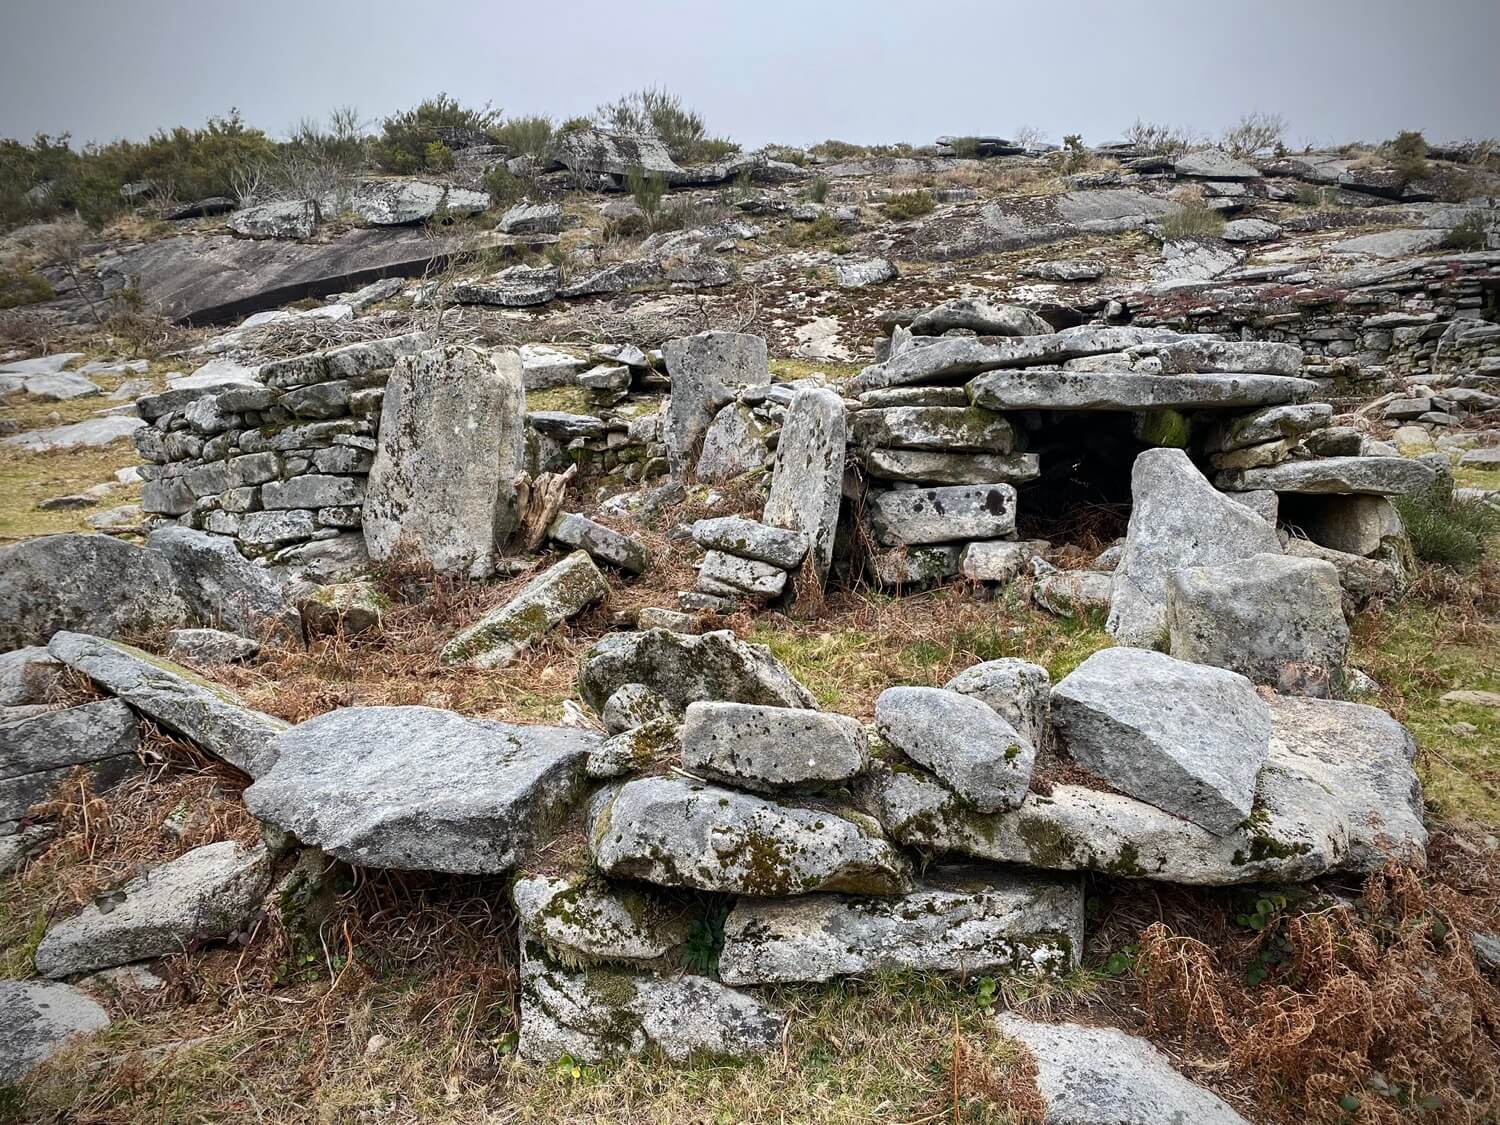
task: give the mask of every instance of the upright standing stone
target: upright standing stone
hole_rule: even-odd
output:
[[[409,547],[440,571],[484,578],[494,574],[499,547],[512,532],[518,520],[515,479],[525,464],[525,402],[521,358],[510,348],[487,355],[471,348],[445,347],[399,359],[387,386],[381,414],[379,446],[370,475],[363,513],[363,531],[371,559],[384,560]]]
[[[808,535],[820,583],[825,579],[832,561],[839,512],[846,448],[846,423],[844,403],[834,391],[823,389],[804,389],[797,392],[788,408],[778,445],[771,486],[762,518],[766,524],[800,530]]]

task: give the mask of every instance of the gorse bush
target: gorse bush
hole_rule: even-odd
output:
[[[898,221],[916,218],[929,213],[934,209],[935,203],[931,195],[924,190],[894,194],[881,205],[883,213],[888,217]]]
[[[1197,236],[1216,237],[1223,233],[1225,221],[1222,213],[1197,200],[1192,200],[1184,203],[1175,211],[1164,217],[1159,223],[1163,236],[1168,239]]]
[[[626,175],[626,189],[654,227],[667,187],[665,178],[661,172],[646,173],[639,166],[632,166]]]
[[[1428,145],[1422,132],[1408,130],[1400,133],[1385,146],[1386,154],[1392,165],[1405,181],[1420,179],[1428,174],[1429,168],[1426,157]]]
[[[1478,251],[1486,249],[1488,242],[1488,232],[1482,215],[1473,213],[1448,231],[1441,243],[1442,248],[1461,251]]]
[[[500,121],[500,112],[487,105],[480,109],[466,107],[443,92],[411,109],[385,118],[382,127],[382,136],[372,145],[371,154],[377,166],[388,171],[407,174],[451,166],[453,144],[490,136]]]
[[[54,296],[53,286],[45,279],[27,269],[0,267],[0,310],[15,308],[48,300]]]
[[[598,128],[612,132],[655,136],[675,162],[692,163],[714,161],[739,152],[739,146],[728,139],[708,136],[705,122],[701,115],[683,105],[680,97],[663,89],[648,87],[597,107],[592,121]]]
[[[543,161],[550,156],[557,127],[551,118],[543,115],[533,115],[509,119],[491,131],[497,143],[507,148],[515,155],[528,157],[537,161]]]
[[[1419,497],[1403,497],[1393,500],[1418,559],[1460,569],[1472,567],[1484,557],[1489,539],[1500,532],[1500,514],[1480,500],[1446,499],[1427,495]]]
[[[1176,156],[1188,150],[1195,143],[1187,129],[1177,126],[1168,126],[1157,123],[1143,122],[1138,118],[1127,132],[1126,139],[1132,144],[1148,152],[1165,156]]]
[[[1222,135],[1220,145],[1233,156],[1241,158],[1285,153],[1283,138],[1286,127],[1285,119],[1279,115],[1259,112],[1244,115],[1237,124]]]
[[[1085,171],[1091,163],[1091,154],[1084,144],[1081,134],[1069,134],[1064,137],[1063,145],[1057,164],[1060,174],[1069,175]]]
[[[809,200],[814,203],[821,204],[825,202],[829,188],[829,183],[825,176],[817,176],[810,183],[806,193]]]

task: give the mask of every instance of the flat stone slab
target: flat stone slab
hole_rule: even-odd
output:
[[[840,715],[801,708],[770,707],[728,702],[695,702],[688,705],[678,737],[681,744],[683,766],[695,775],[764,793],[799,787],[816,788],[845,783],[859,775],[868,766],[868,749],[863,726],[856,720]]]
[[[1214,482],[1218,488],[1228,491],[1250,491],[1260,489],[1303,494],[1336,494],[1415,495],[1431,490],[1437,479],[1433,468],[1419,461],[1400,457],[1376,456],[1349,456],[1290,462],[1268,467],[1218,474]]]
[[[1051,546],[1046,540],[1028,540],[1022,541],[990,540],[971,542],[964,547],[959,560],[959,573],[969,581],[1008,584],[1026,572],[1031,561],[1044,555]]]
[[[459,873],[500,873],[513,868],[553,825],[574,799],[585,759],[599,736],[576,728],[515,725],[472,718],[430,707],[349,707],[319,716],[286,731],[276,743],[277,765],[244,792],[245,803],[252,813],[345,861],[363,866]]]
[[[1035,479],[1041,474],[1037,454],[973,454],[875,448],[864,451],[865,465],[870,474],[886,480],[939,485],[964,485],[1023,482]]]
[[[564,1056],[590,1065],[610,1058],[639,1054],[653,1048],[670,1059],[684,1061],[692,1056],[745,1057],[770,1052],[780,1040],[783,1016],[748,994],[740,993],[706,977],[687,974],[658,975],[619,968],[591,968],[580,973],[551,964],[537,945],[523,940],[521,972],[519,1056],[530,1061],[551,1065]]]
[[[183,952],[194,939],[222,939],[238,929],[257,909],[271,881],[271,860],[264,846],[248,850],[232,840],[198,847],[126,884],[104,909],[92,902],[80,914],[51,925],[36,951],[37,972],[55,978]]]
[[[808,536],[819,582],[824,580],[831,565],[841,500],[846,450],[846,413],[842,399],[834,391],[818,388],[798,389],[786,411],[777,450],[767,499],[762,515],[764,523],[801,531]]]
[[[707,550],[716,550],[773,565],[789,571],[800,566],[808,551],[809,539],[804,531],[776,527],[763,523],[738,517],[714,517],[696,521],[692,528],[693,541]]]
[[[522,875],[512,887],[512,897],[526,936],[546,948],[551,956],[584,963],[617,962],[644,965],[664,961],[688,942],[694,917],[691,905],[685,898],[670,898],[634,884],[608,882],[586,873],[569,873],[561,875]]]
[[[123,702],[111,699],[69,708],[48,710],[12,722],[0,717],[0,822],[19,820],[33,804],[47,799],[77,766],[88,766],[96,790],[103,791],[140,767],[138,725],[134,714]]]
[[[1008,1011],[996,1017],[1001,1033],[1026,1045],[1037,1062],[1036,1085],[1046,1106],[1046,1122],[1062,1125],[1163,1125],[1170,1122],[1197,1125],[1251,1125],[1218,1096],[1186,1079],[1152,1043],[1117,1029],[1035,1022]]]
[[[841,976],[882,972],[937,972],[970,974],[1063,972],[1077,963],[1084,937],[1084,901],[1081,881],[978,868],[939,868],[925,876],[910,895],[882,898],[811,895],[789,900],[739,899],[725,924],[725,942],[719,963],[720,979],[731,985],[826,981]]]
[[[786,587],[788,576],[786,571],[772,564],[755,561],[722,551],[710,550],[705,555],[700,566],[696,588],[706,593],[733,596],[745,596],[760,600],[772,598],[781,594]]]
[[[473,625],[458,634],[443,648],[440,659],[445,664],[464,664],[480,668],[495,669],[507,666],[550,630],[608,596],[608,584],[586,551],[578,550],[563,558],[526,585],[511,601],[484,615]]]
[[[1061,745],[1075,761],[1116,788],[1220,835],[1244,822],[1252,810],[1258,774],[1268,755],[1271,724],[1269,711],[1247,678],[1235,672],[1188,663],[1151,650],[1117,647],[1095,652],[1051,690],[1052,723]]]
[[[1019,371],[993,371],[975,378],[970,385],[970,396],[975,405],[999,411],[1038,409],[1068,411],[1132,411],[1152,409],[1229,409],[1298,402],[1316,391],[1317,385],[1311,381],[1276,375],[1250,374],[1186,374],[1169,376],[1119,372],[1092,372],[1043,369]]]
[[[981,811],[992,812],[1019,806],[1027,791],[1037,751],[994,708],[971,696],[941,688],[897,687],[884,690],[875,703],[875,727],[880,736],[910,759],[929,769],[961,798]]]
[[[86,993],[69,985],[48,981],[9,981],[0,981],[0,1082],[12,1083],[61,1049],[71,1040],[107,1028],[111,1022],[104,1009]]]
[[[132,434],[147,423],[141,418],[121,415],[99,417],[61,426],[19,433],[3,439],[6,445],[20,448],[24,451],[37,453],[65,449],[102,447]]]
[[[632,633],[609,633],[581,657],[577,678],[580,697],[598,714],[612,694],[628,682],[648,686],[679,711],[696,700],[717,700],[787,707],[815,707],[815,699],[764,646],[747,644],[725,629],[693,636],[660,629]]]
[[[960,672],[944,685],[946,689],[976,698],[994,710],[1035,747],[1041,748],[1050,736],[1049,725],[1051,682],[1047,669],[1017,658],[1001,658],[978,664]]]
[[[862,409],[851,415],[851,427],[854,439],[864,446],[955,452],[1010,453],[1015,449],[1015,434],[1010,422],[998,413],[977,407],[913,406],[899,406],[883,409]]]
[[[617,790],[600,792],[590,806],[590,850],[599,869],[611,877],[640,879],[662,885],[772,897],[828,891],[878,895],[903,894],[912,887],[909,861],[857,812],[854,820],[825,808],[783,804],[725,788],[668,777],[650,777],[627,782]]]
[[[993,484],[884,491],[872,493],[868,498],[871,525],[877,539],[882,545],[893,546],[1004,538],[1015,533],[1016,507],[1016,490],[1008,484]]]
[[[610,564],[632,574],[642,574],[650,564],[651,557],[648,549],[639,538],[619,532],[578,513],[566,513],[559,516],[549,530],[549,536],[554,540],[572,548],[581,549],[598,562]]]
[[[58,632],[47,646],[51,656],[84,675],[146,716],[195,743],[198,747],[256,778],[276,761],[276,739],[289,725],[272,716],[247,708],[231,693],[185,668],[125,644],[78,633]]]

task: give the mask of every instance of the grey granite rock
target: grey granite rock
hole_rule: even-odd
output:
[[[8,1084],[15,1082],[77,1037],[83,1037],[110,1026],[106,1011],[86,993],[69,985],[47,981],[7,981],[0,982],[0,1082]]]
[[[577,684],[583,701],[597,712],[621,685],[638,682],[654,690],[679,711],[695,700],[718,700],[790,707],[814,707],[814,698],[764,646],[747,644],[725,629],[694,636],[657,629],[634,633],[609,633],[580,658]]]
[[[862,772],[868,763],[868,749],[863,727],[856,720],[840,715],[801,708],[785,708],[727,702],[694,702],[687,706],[679,735],[683,766],[692,773],[716,781],[752,790],[770,792],[793,788],[816,788],[846,783]]]
[[[941,688],[897,687],[884,690],[875,703],[875,727],[880,736],[909,758],[932,771],[961,798],[982,812],[994,812],[1019,806],[1027,791],[1037,748],[1017,732],[996,710],[972,696]]]

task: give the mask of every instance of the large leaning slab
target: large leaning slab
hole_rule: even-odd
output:
[[[494,573],[499,552],[518,521],[515,478],[525,467],[525,397],[519,353],[503,348],[487,355],[471,348],[447,347],[400,359],[385,388],[377,453],[369,476],[363,511],[363,532],[370,557],[378,562],[410,551],[440,571],[484,579]]]
[[[662,349],[663,360],[671,380],[671,396],[667,417],[665,439],[674,473],[683,474],[693,466],[699,447],[716,414],[733,400],[737,390],[771,382],[765,339],[746,333],[713,331],[667,340]]]
[[[1114,573],[1107,630],[1124,644],[1154,646],[1166,633],[1167,580],[1170,574],[1181,567],[1219,564],[1263,553],[1280,553],[1280,543],[1275,529],[1264,518],[1215,490],[1180,449],[1150,449],[1138,455],[1131,472],[1132,506],[1123,555]]]
[[[608,585],[588,553],[580,549],[563,558],[524,586],[514,599],[486,614],[451,640],[440,653],[443,664],[466,664],[477,668],[497,669],[509,665],[547,632],[608,596]]]
[[[300,641],[301,633],[299,616],[286,597],[283,583],[275,573],[252,563],[240,553],[233,539],[180,526],[166,526],[153,531],[147,539],[147,547],[164,555],[177,578],[179,590],[195,616],[202,622],[213,624],[244,637],[255,638],[270,631]]]
[[[80,914],[51,925],[36,951],[37,972],[55,978],[183,952],[193,940],[222,939],[242,926],[256,910],[271,880],[271,861],[265,847],[247,849],[233,840],[198,847],[126,884],[106,909],[92,902]]]
[[[1084,935],[1083,887],[1079,880],[962,867],[934,869],[909,894],[898,897],[856,897],[817,895],[781,900],[741,898],[725,922],[725,942],[720,961],[720,978],[733,985],[826,981],[835,977],[876,972],[938,972],[971,974],[1061,972],[1078,963]]]
[[[630,781],[615,790],[602,790],[590,805],[589,846],[597,867],[611,877],[640,879],[661,885],[771,897],[830,891],[876,895],[903,894],[912,886],[910,862],[862,814],[841,815],[825,807],[785,804],[726,788],[670,777],[652,777]]]
[[[473,874],[504,872],[515,867],[555,824],[577,794],[585,758],[599,736],[573,728],[511,725],[428,707],[349,707],[316,717],[286,731],[277,742],[277,765],[244,792],[245,805],[257,816],[348,862],[363,866]]]
[[[1025,739],[999,713],[978,698],[942,688],[896,687],[885,690],[876,700],[875,727],[880,736],[912,760],[929,769],[964,800],[981,811],[992,812],[1019,806],[1027,791],[1036,755],[1035,747]]]
[[[133,647],[86,634],[58,632],[47,647],[53,657],[84,675],[152,720],[193,742],[206,752],[257,778],[276,761],[276,737],[288,727],[284,721],[246,707],[231,692],[206,680],[186,668]]]

